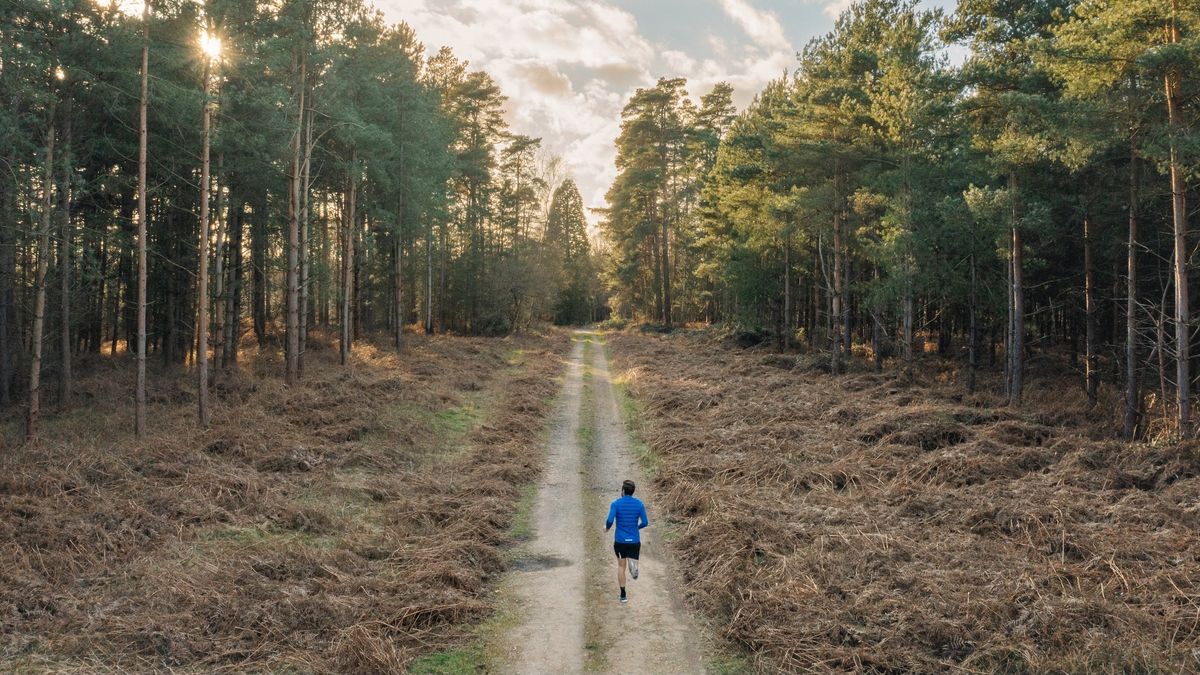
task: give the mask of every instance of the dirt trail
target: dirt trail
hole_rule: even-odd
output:
[[[545,471],[539,485],[531,516],[535,537],[503,590],[517,602],[521,611],[521,620],[503,640],[508,662],[500,667],[501,672],[571,673],[579,671],[584,660],[584,624],[585,610],[584,577],[584,544],[580,534],[583,527],[583,504],[581,482],[581,458],[577,441],[581,407],[583,360],[585,342],[577,337],[570,358],[564,387],[554,419]]]
[[[547,466],[531,516],[535,537],[504,590],[519,608],[519,622],[504,638],[505,661],[498,670],[519,673],[704,673],[698,636],[679,598],[669,557],[660,538],[664,523],[656,521],[654,495],[630,454],[630,445],[615,397],[604,347],[596,334],[580,332],[572,354],[560,406],[553,428]],[[637,495],[647,502],[652,526],[643,532],[640,579],[627,581],[629,604],[618,603],[611,535],[602,526],[609,502],[618,495],[621,482],[630,477],[638,483]],[[591,369],[586,393],[583,380],[585,349],[588,340]],[[590,447],[580,448],[580,425],[591,430]],[[581,421],[581,411],[595,415]]]

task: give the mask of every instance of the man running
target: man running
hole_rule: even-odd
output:
[[[626,574],[627,564],[633,580],[638,578],[637,564],[640,552],[640,530],[649,524],[647,513],[642,501],[632,496],[636,487],[633,481],[625,480],[622,485],[622,496],[611,503],[606,522],[606,533],[616,523],[614,539],[614,551],[618,559],[617,577],[620,589],[620,603],[627,603],[626,585]]]

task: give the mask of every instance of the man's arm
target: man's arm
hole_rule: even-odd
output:
[[[638,526],[639,530],[644,528],[648,526],[649,524],[648,516],[645,507],[644,502],[641,506],[641,510],[639,516],[640,522]]]
[[[610,504],[610,507],[606,521],[606,525],[605,530],[608,531],[612,526],[615,519],[615,502]]]

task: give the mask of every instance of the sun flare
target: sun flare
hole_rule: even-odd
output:
[[[201,49],[210,59],[215,60],[220,59],[221,47],[221,38],[206,31],[201,31],[199,39],[199,45]]]

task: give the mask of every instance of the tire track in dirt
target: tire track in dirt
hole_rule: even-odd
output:
[[[656,511],[651,487],[636,464],[615,397],[603,343],[595,333],[578,332],[551,435],[549,453],[531,516],[535,535],[501,590],[518,608],[517,624],[500,637],[500,672],[546,674],[594,672],[611,673],[704,673],[699,635],[688,619],[675,583],[669,554],[656,533]],[[627,581],[630,602],[619,604],[610,533],[602,527],[610,500],[618,496],[621,482],[628,477],[638,482],[637,495],[646,501],[653,525],[643,532],[641,578]],[[591,428],[591,442],[580,448],[580,427]],[[590,362],[589,395],[585,397],[584,360]],[[587,412],[595,416],[581,421],[581,402],[590,401]]]
[[[506,580],[502,592],[514,599],[520,609],[520,622],[503,636],[501,648],[507,660],[497,668],[505,673],[579,673],[584,661],[584,624],[585,614],[584,576],[583,511],[581,477],[581,456],[577,441],[582,393],[582,378],[585,341],[577,335],[571,353],[563,389],[553,423],[545,471],[539,484],[531,515],[534,539],[526,545],[526,554],[514,564],[515,572]]]
[[[591,357],[595,417],[592,450],[585,463],[587,488],[592,493],[586,501],[598,507],[588,514],[587,533],[601,540],[588,548],[601,559],[588,567],[600,570],[591,580],[601,591],[589,595],[596,600],[589,609],[598,628],[595,638],[606,655],[601,670],[613,673],[704,673],[699,634],[689,620],[677,586],[674,565],[662,537],[664,523],[660,520],[651,483],[644,476],[633,457],[630,440],[617,403],[604,343],[596,335]],[[611,532],[603,532],[603,523],[610,501],[620,495],[620,484],[628,477],[637,483],[636,495],[646,503],[652,525],[642,532],[639,580],[627,579],[629,603],[619,604]]]

